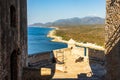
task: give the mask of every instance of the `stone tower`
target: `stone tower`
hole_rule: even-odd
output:
[[[106,39],[106,44],[105,46],[106,50],[105,48],[106,52],[106,63],[107,61],[106,65],[107,73],[107,79],[105,80],[120,80],[120,0],[106,0],[107,4],[105,5],[107,6],[106,9],[106,28],[105,26],[106,33],[106,37],[105,35]]]
[[[0,80],[22,80],[22,71],[23,67],[25,67],[27,63],[26,64],[27,50],[27,19],[26,0],[0,0]]]
[[[75,43],[77,43],[72,39],[71,38],[68,42],[68,48],[74,48],[75,47]]]

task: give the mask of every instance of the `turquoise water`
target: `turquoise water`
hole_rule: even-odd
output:
[[[46,28],[40,27],[28,27],[28,54],[32,54],[44,52],[49,51],[56,50],[54,49],[66,48],[67,46],[67,44],[56,42],[51,42],[52,39],[47,37],[48,32],[54,29],[50,28]]]

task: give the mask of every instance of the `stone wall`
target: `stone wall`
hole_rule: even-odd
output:
[[[107,73],[106,80],[119,80],[120,78],[120,0],[106,0],[107,4],[106,5],[106,25],[105,29],[106,33],[105,39],[106,37],[106,42],[105,46],[106,52],[105,50],[106,56],[106,63],[107,61],[106,65]]]
[[[26,65],[27,49],[27,22],[26,6],[26,0],[0,0],[0,80],[21,80],[22,76],[22,70]]]
[[[36,68],[40,67],[38,68],[42,67],[46,67],[50,65],[51,64],[56,63],[56,61],[55,61],[53,52],[51,51],[52,52],[47,52],[41,53],[30,55],[28,57],[28,67]]]
[[[55,70],[55,64],[52,64],[47,67],[33,68],[28,67],[24,68],[23,69],[23,78],[22,76],[23,79],[21,80],[49,80],[54,76]],[[47,74],[47,75],[42,75],[41,72],[42,74],[42,68],[47,68],[51,70],[49,73],[52,73],[50,74],[49,75],[47,73],[48,72],[44,71],[45,74]]]
[[[48,60],[52,57],[50,57],[52,54],[52,52],[46,52],[42,53],[39,53],[31,55],[28,56],[28,62],[30,63],[34,63],[38,62],[42,60]]]
[[[19,2],[21,3],[17,3],[20,5],[19,11],[20,9],[19,15],[20,13],[19,19],[20,17],[20,23],[19,21],[20,29],[19,27],[20,37],[20,45],[21,49],[22,57],[23,58],[21,62],[23,67],[26,67],[28,65],[27,60],[28,55],[27,48],[28,47],[27,42],[27,0],[20,0]]]
[[[23,80],[48,80],[52,78],[55,72],[55,62],[53,62],[54,56],[53,52],[51,51],[52,52],[48,52],[33,54],[28,56],[28,67],[23,68]],[[42,74],[43,72],[44,74],[45,75]],[[49,70],[51,71],[48,71]]]
[[[2,51],[1,44],[1,17],[0,20],[0,63],[3,63],[2,62],[1,56],[2,58],[1,53],[1,49]],[[0,18],[1,16],[1,0],[0,2]],[[0,64],[0,73],[2,70],[2,65]],[[0,78],[1,78],[2,75],[0,75]],[[1,80],[2,79],[0,79],[0,80]]]
[[[88,57],[98,60],[105,61],[105,54],[103,50],[97,50],[88,48]]]
[[[75,48],[70,49],[72,48],[66,48],[55,50],[54,51],[55,58],[61,62],[62,62],[64,56],[64,58],[69,55],[66,54],[70,54],[73,55],[75,59],[79,59],[77,58],[82,57],[86,59],[90,59],[96,61],[100,61],[105,62],[105,55],[104,50],[98,50],[89,48],[79,47],[73,47]],[[85,56],[85,54],[86,54],[86,55]]]

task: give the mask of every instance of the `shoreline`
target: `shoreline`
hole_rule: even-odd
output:
[[[50,41],[56,42],[60,42],[68,44],[69,41],[63,40],[62,37],[58,36],[55,35],[56,30],[60,30],[59,29],[58,27],[51,27],[54,28],[53,30],[49,31],[48,35],[47,33],[47,37],[52,38],[54,39]],[[80,42],[75,42],[75,45],[82,46],[82,47],[86,47],[98,50],[100,50],[104,51],[105,50],[104,47],[91,43],[84,43],[82,42],[78,43]]]
[[[49,34],[48,32],[47,37],[52,38],[54,38],[50,41],[57,42],[66,43],[67,45],[68,41],[62,39],[62,37],[58,36],[55,35],[56,30],[59,30],[59,28],[53,27],[51,28],[55,28],[53,30],[49,31]]]

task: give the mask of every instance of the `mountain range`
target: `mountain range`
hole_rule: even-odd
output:
[[[57,26],[70,26],[79,25],[83,25],[96,24],[104,24],[105,23],[105,19],[100,17],[86,17],[82,18],[74,17],[75,18],[61,19],[57,20],[53,22],[48,22],[44,24],[42,23],[35,23],[28,26],[41,26],[44,27],[42,26],[46,27]]]

